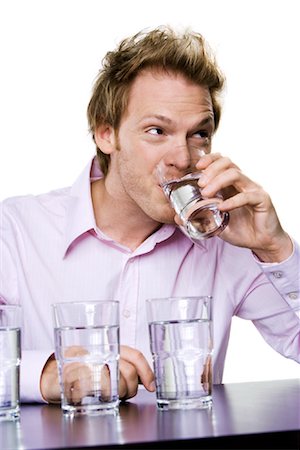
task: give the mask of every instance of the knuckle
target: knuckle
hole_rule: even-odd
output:
[[[137,362],[140,362],[144,360],[144,357],[141,351],[137,350],[135,350],[135,354],[134,357]]]
[[[229,167],[233,165],[233,164],[230,158],[226,156],[223,157],[223,162],[225,166]]]
[[[241,171],[236,167],[229,167],[228,169],[228,173],[231,179],[234,181],[238,180],[241,176]]]
[[[126,381],[122,375],[120,375],[119,384],[119,396],[121,399],[125,399],[126,398],[128,389],[127,390],[127,385]]]
[[[120,371],[125,380],[131,381],[137,380],[137,373],[135,367],[131,364],[127,363],[125,364],[120,364]]]
[[[126,397],[128,398],[132,398],[133,397],[137,394],[138,388],[138,386],[136,385],[131,385],[133,386],[129,386],[128,389]]]

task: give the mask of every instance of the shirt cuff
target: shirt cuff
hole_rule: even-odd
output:
[[[20,377],[20,398],[21,402],[35,402],[46,403],[41,394],[40,389],[40,379],[42,371],[46,362],[50,356],[54,352],[50,350],[22,350],[21,364]]]
[[[257,263],[270,281],[281,295],[282,295],[293,309],[300,310],[300,247],[297,242],[293,241],[293,245],[294,247],[293,252],[288,259],[279,263],[265,263],[260,261],[253,255]]]

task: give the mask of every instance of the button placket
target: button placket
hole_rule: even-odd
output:
[[[131,311],[127,309],[123,309],[122,315],[124,316],[122,317],[129,318],[131,314],[130,312]]]
[[[124,336],[123,342],[135,348],[135,336],[136,332],[135,327],[138,289],[138,269],[137,265],[138,263],[137,258],[131,256],[124,264],[121,282],[119,287],[119,291],[121,302],[121,314],[120,318],[121,324],[121,337]]]
[[[282,278],[283,276],[283,272],[281,271],[275,271],[271,272],[274,277],[278,279]]]

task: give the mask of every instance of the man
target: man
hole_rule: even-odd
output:
[[[1,205],[1,274],[0,295],[3,302],[23,304],[24,325],[21,391],[23,400],[44,400],[54,402],[60,399],[56,363],[53,353],[53,339],[50,305],[58,301],[118,299],[120,303],[121,323],[120,396],[125,399],[135,395],[139,380],[149,390],[154,390],[145,307],[145,298],[187,295],[212,295],[214,299],[214,344],[213,379],[215,383],[221,383],[231,319],[234,314],[253,321],[268,343],[284,355],[299,361],[299,321],[292,309],[299,301],[299,247],[282,228],[269,196],[261,187],[244,175],[230,159],[210,152],[212,138],[219,124],[221,110],[218,97],[225,82],[201,35],[190,32],[181,35],[166,27],[139,34],[122,42],[116,50],[107,54],[95,85],[88,109],[89,124],[97,149],[97,156],[87,167],[72,187],[37,196],[9,199]],[[229,224],[220,236],[195,244],[185,236],[175,224],[178,220],[154,177],[156,164],[169,149],[188,152],[191,145],[201,146],[207,144],[207,154],[200,159],[198,166],[203,172],[200,183],[204,195],[209,197],[222,190],[226,198],[218,208],[231,214]]]

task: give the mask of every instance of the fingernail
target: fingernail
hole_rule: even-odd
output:
[[[201,174],[200,178],[199,176],[198,184],[202,187],[206,185],[208,180],[207,176],[205,174]]]
[[[210,189],[206,187],[205,186],[202,190],[201,188],[201,193],[204,197],[209,195],[210,193]]]
[[[152,381],[149,386],[150,391],[152,391],[152,392],[156,390],[156,386],[154,381]]]

